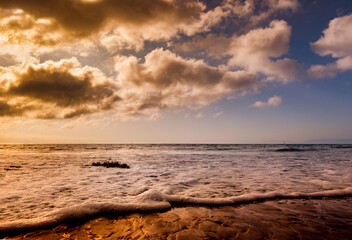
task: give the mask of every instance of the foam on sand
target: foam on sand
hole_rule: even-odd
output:
[[[352,196],[352,187],[343,189],[322,191],[311,193],[293,193],[287,194],[279,192],[259,193],[255,193],[238,196],[234,197],[224,198],[196,198],[177,196],[164,195],[157,191],[149,191],[142,194],[141,197],[143,199],[157,201],[164,201],[168,202],[173,205],[179,204],[192,205],[206,205],[210,206],[215,205],[215,206],[224,205],[228,205],[248,203],[259,201],[263,201],[275,199],[297,199],[312,198],[335,197],[339,197]]]
[[[110,203],[88,204],[75,206],[62,209],[52,213],[50,215],[40,218],[31,219],[25,220],[18,220],[6,223],[0,223],[0,236],[5,235],[12,232],[17,232],[26,231],[45,228],[57,225],[62,223],[67,222],[92,218],[104,215],[115,214],[119,214],[135,212],[145,212],[160,211],[170,209],[171,207],[170,203],[166,202],[156,202],[152,204],[116,204]]]
[[[255,204],[247,204],[239,206],[223,206],[219,207],[191,206],[173,208],[169,211],[144,214],[138,213],[106,218],[100,217],[73,225],[63,224],[51,229],[44,229],[9,238],[13,240],[26,239],[127,239],[253,239],[350,239],[352,232],[352,217],[351,208],[352,198],[310,199],[299,199],[267,201]]]
[[[322,198],[327,197],[335,198],[342,197],[348,197],[352,196],[352,187],[344,189],[324,191],[311,193],[295,193],[287,194],[276,192],[266,193],[250,194],[227,198],[196,198],[167,195],[161,193],[155,190],[151,190],[140,194],[136,200],[136,202],[145,202],[143,203],[128,204],[108,203],[85,204],[66,208],[50,213],[50,215],[40,218],[24,220],[20,220],[4,223],[0,223],[0,236],[8,234],[12,232],[30,231],[31,230],[45,228],[67,222],[114,214],[118,215],[124,213],[147,212],[168,210],[172,207],[180,204],[185,205],[225,206],[228,205],[237,205],[245,203],[254,203],[260,201],[291,199]]]

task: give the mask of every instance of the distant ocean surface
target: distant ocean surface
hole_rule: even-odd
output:
[[[180,145],[131,145],[0,145],[0,231],[38,227],[42,227],[84,217],[115,213],[128,212],[155,211],[167,209],[176,204],[209,205],[228,205],[274,198],[283,198],[352,196],[352,145]],[[92,162],[117,161],[130,165],[131,169],[110,168],[91,166]]]

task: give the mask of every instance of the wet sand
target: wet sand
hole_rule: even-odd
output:
[[[11,237],[4,239],[352,239],[352,197],[337,199],[317,199],[279,200],[235,206],[209,207],[196,206],[176,207],[168,211],[144,214],[136,213],[124,216],[102,217],[84,222],[77,226],[61,225],[51,229],[41,230]]]

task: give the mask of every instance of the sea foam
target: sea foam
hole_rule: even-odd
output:
[[[291,199],[321,198],[328,197],[332,198],[345,197],[352,197],[352,187],[349,188],[336,190],[323,191],[311,193],[296,193],[286,194],[277,192],[250,194],[227,198],[197,198],[177,196],[167,195],[161,193],[155,190],[149,191],[144,193],[139,196],[137,201],[143,201],[144,203],[127,204],[109,203],[83,204],[58,210],[48,215],[43,217],[25,220],[18,220],[4,223],[0,223],[0,236],[16,232],[26,231],[44,228],[54,226],[59,224],[82,220],[105,215],[119,215],[127,213],[137,213],[160,211],[167,210],[180,204],[185,205],[220,206],[246,204],[261,201]]]
[[[7,145],[0,147],[0,232],[5,232],[46,227],[65,222],[108,214],[119,214],[129,212],[160,211],[179,205],[230,205],[263,201],[270,199],[335,197],[350,196],[352,184],[352,149],[347,146],[321,145],[299,145],[293,147],[309,151],[276,152],[286,146],[268,145]],[[91,166],[92,162],[111,160],[128,164],[131,169],[118,169]]]

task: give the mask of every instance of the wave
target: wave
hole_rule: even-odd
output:
[[[336,190],[327,190],[318,192],[308,193],[283,193],[279,192],[259,193],[255,193],[242,195],[233,197],[223,198],[202,198],[186,197],[169,195],[165,195],[156,190],[152,190],[145,192],[140,195],[141,200],[149,201],[148,200],[157,202],[162,201],[168,202],[172,205],[201,205],[214,206],[231,205],[248,203],[278,199],[298,199],[313,198],[336,197],[343,197],[352,196],[352,187]]]
[[[148,212],[163,211],[170,209],[172,206],[183,205],[195,205],[216,206],[235,205],[246,204],[271,200],[296,199],[325,198],[352,197],[352,187],[343,189],[322,191],[310,193],[282,193],[278,192],[262,193],[255,193],[226,198],[198,198],[169,195],[163,194],[156,190],[150,190],[139,195],[137,201],[142,203],[129,204],[107,203],[96,203],[84,204],[59,210],[46,215],[45,217],[25,220],[18,220],[5,223],[0,223],[0,237],[51,227],[64,223],[71,223],[78,221],[106,215]]]
[[[171,204],[167,202],[156,202],[152,204],[124,204],[102,203],[98,203],[84,204],[59,210],[51,213],[44,217],[31,219],[13,221],[5,223],[0,223],[0,238],[10,235],[52,227],[64,223],[72,223],[74,222],[101,216],[113,214],[120,214],[136,212],[153,212],[158,211],[167,210],[171,208]]]

